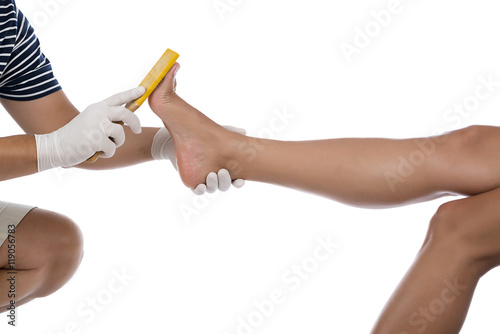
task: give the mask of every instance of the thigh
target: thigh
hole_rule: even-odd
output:
[[[58,243],[68,235],[68,231],[77,230],[77,227],[66,217],[54,212],[32,207],[23,217],[18,221],[15,219],[1,225],[16,225],[15,231],[12,235],[15,239],[15,268],[20,269],[34,269],[39,268],[47,263],[54,256]],[[9,245],[11,244],[8,239],[0,246],[0,268],[8,268]]]
[[[12,203],[0,201],[0,268],[5,266],[7,263],[7,250],[16,246],[16,236],[15,232],[17,227],[23,219],[34,207],[26,205]]]
[[[12,203],[0,201],[0,246],[4,243],[8,236],[10,230],[16,227],[25,216],[30,211],[35,207],[32,206]]]

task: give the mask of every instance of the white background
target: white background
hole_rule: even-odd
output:
[[[197,198],[183,186],[169,162],[156,162],[119,170],[95,172],[77,170],[53,171],[1,183],[2,200],[31,204],[66,214],[77,222],[85,235],[85,259],[73,279],[57,293],[19,308],[17,333],[108,333],[112,332],[237,334],[238,318],[247,319],[256,309],[254,303],[267,299],[275,288],[286,294],[286,299],[259,327],[239,333],[368,333],[386,301],[413,260],[423,240],[429,220],[439,204],[451,198],[391,210],[368,210],[349,207],[309,194],[274,186],[249,182],[243,189]],[[268,128],[276,110],[287,110],[297,117],[274,135],[276,139],[295,140],[346,137],[379,137],[402,138],[424,136],[473,124],[499,124],[500,88],[466,117],[445,120],[445,110],[473,95],[481,76],[500,79],[500,58],[498,9],[495,2],[485,0],[463,1],[400,0],[401,11],[348,62],[340,47],[342,42],[353,44],[357,31],[375,20],[370,13],[388,8],[390,1],[349,1],[229,0],[232,10],[219,15],[211,0],[116,1],[78,0],[20,0],[16,2],[36,28],[44,49],[67,95],[80,110],[119,91],[136,86],[167,47],[181,53],[178,94],[219,123],[244,127],[256,137]],[[493,333],[499,331],[498,272],[494,270],[481,280],[462,333]],[[295,291],[281,278],[290,268],[311,256],[318,243],[317,238],[338,240],[340,247]],[[133,276],[117,294],[107,288],[117,271]],[[6,113],[0,114],[1,135],[19,134],[20,130]],[[96,298],[105,304],[92,320],[76,310],[88,310],[88,298]],[[162,125],[146,104],[138,113],[144,126]],[[2,333],[14,333],[4,317],[0,324]],[[187,220],[180,208],[196,210]]]

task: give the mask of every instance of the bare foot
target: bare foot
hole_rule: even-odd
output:
[[[179,97],[175,91],[176,84],[175,75],[180,66],[176,63],[149,98],[150,107],[162,120],[172,136],[176,148],[177,162],[181,179],[186,186],[192,189],[201,183],[205,182],[206,174],[224,168],[228,169],[233,179],[238,178],[236,171],[231,169],[229,165],[231,160],[231,147],[234,147],[234,142],[240,135],[229,131],[217,124]]]

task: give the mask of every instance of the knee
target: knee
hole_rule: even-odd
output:
[[[459,225],[460,217],[458,217],[458,208],[455,202],[448,202],[441,205],[435,213],[432,218],[429,225],[429,232],[432,240],[440,239],[448,239],[458,233],[459,229]]]
[[[464,206],[462,202],[464,200],[457,200],[442,204],[438,209],[430,221],[427,242],[440,248],[457,249],[456,255],[471,256],[470,243],[467,236],[471,233],[470,228],[474,226],[471,215]]]
[[[76,263],[79,265],[83,257],[84,251],[84,244],[82,232],[76,223],[70,219],[66,217],[61,217],[62,221],[61,222],[62,227],[59,232],[59,236],[57,244],[57,248],[60,253],[58,254],[66,254],[66,256],[63,255],[62,258],[67,261],[71,261]]]
[[[83,255],[83,237],[80,229],[76,224],[76,223],[66,216],[56,213],[51,212],[47,218],[51,220],[52,229],[49,238],[51,246],[50,248],[52,258],[63,262],[74,262],[79,264],[81,262]]]
[[[441,205],[431,220],[426,240],[422,248],[428,248],[441,253],[452,254],[450,260],[459,261],[477,274],[481,276],[491,269],[500,265],[500,248],[496,237],[499,230],[497,225],[496,219],[486,215],[478,214],[478,206],[474,203],[466,202],[471,198],[466,198],[446,203]]]
[[[449,133],[445,135],[445,143],[447,144],[447,148],[451,150],[456,152],[462,156],[465,154],[469,153],[473,154],[477,152],[478,147],[482,147],[482,143],[486,140],[491,140],[492,131],[496,131],[493,127],[485,126],[474,125],[458,130]]]
[[[47,227],[43,236],[45,239],[46,248],[45,253],[46,261],[44,266],[38,269],[43,283],[37,293],[37,297],[44,297],[54,292],[64,285],[74,274],[79,266],[83,257],[83,236],[78,226],[69,218],[61,214],[50,212],[44,212],[44,218]]]

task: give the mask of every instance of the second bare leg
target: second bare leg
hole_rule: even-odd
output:
[[[441,206],[431,221],[427,237],[413,264],[386,305],[372,332],[374,334],[383,333],[408,334],[412,333],[443,334],[458,334],[465,320],[476,287],[480,278],[490,270],[500,265],[500,210],[498,206],[500,199],[500,188],[489,192],[463,199],[446,203]]]

